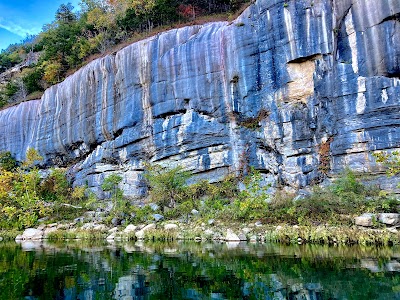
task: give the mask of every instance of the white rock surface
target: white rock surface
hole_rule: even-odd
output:
[[[240,239],[237,234],[236,234],[230,229],[228,229],[225,237],[225,241],[232,241],[232,242],[236,241],[240,241]]]
[[[128,233],[135,232],[137,228],[138,227],[132,224],[129,224],[123,231],[124,233]]]

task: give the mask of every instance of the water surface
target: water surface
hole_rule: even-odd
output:
[[[250,244],[202,243],[131,243],[119,245],[92,245],[81,242],[70,242],[61,244],[51,244],[29,243],[18,245],[14,243],[0,244],[0,299],[125,299],[307,299],[400,299],[400,248],[350,247],[333,247],[309,245]]]

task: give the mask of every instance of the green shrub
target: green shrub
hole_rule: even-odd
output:
[[[150,198],[160,206],[163,212],[165,206],[175,209],[176,203],[187,201],[188,191],[187,181],[190,177],[190,173],[186,171],[180,166],[173,168],[165,168],[159,165],[153,165],[147,164],[144,176],[149,186],[149,192]]]
[[[144,223],[148,221],[153,219],[152,214],[154,214],[154,212],[151,208],[151,207],[147,205],[143,207],[131,206],[130,205],[129,216],[131,216],[131,220],[138,223]]]
[[[11,97],[15,95],[18,92],[19,88],[16,82],[12,81],[10,81],[6,84],[5,89],[5,94],[7,97]]]
[[[126,205],[126,201],[124,201],[123,194],[122,190],[118,187],[119,183],[122,181],[122,177],[116,174],[112,174],[103,180],[103,182],[101,186],[102,190],[111,193],[111,198],[113,202],[112,214],[116,216],[117,215],[124,210]]]
[[[1,168],[6,171],[13,171],[15,170],[17,166],[17,162],[14,157],[13,158],[11,152],[7,151],[8,152],[0,152],[0,168]]]
[[[349,169],[345,169],[338,179],[331,185],[330,190],[336,195],[343,201],[352,201],[356,202],[366,196],[367,192],[366,188],[356,177],[354,173]]]
[[[261,218],[265,216],[267,212],[268,208],[268,201],[271,199],[267,192],[269,185],[265,186],[263,184],[263,179],[260,172],[252,168],[249,175],[244,178],[245,189],[238,194],[238,199],[234,201],[235,213],[235,217],[239,219],[247,219],[251,220]]]
[[[40,86],[40,82],[43,76],[43,74],[40,68],[35,68],[27,72],[27,73],[22,79],[23,82],[27,90],[27,93],[30,94],[37,91],[42,91],[43,89],[41,85]]]

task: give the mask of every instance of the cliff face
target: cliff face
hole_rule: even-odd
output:
[[[172,30],[130,45],[117,53],[92,62],[61,83],[47,90],[41,100],[27,102],[0,112],[0,149],[11,151],[20,160],[29,146],[38,149],[48,165],[73,165],[70,170],[76,184],[87,184],[91,187],[97,187],[109,172],[119,172],[124,178],[122,186],[128,196],[143,193],[141,174],[144,162],[149,161],[169,165],[182,165],[201,177],[216,180],[249,164],[261,170],[268,181],[299,188],[321,179],[326,172],[337,173],[345,164],[358,171],[372,173],[378,171],[370,151],[400,148],[400,1],[396,0],[257,0],[233,23],[221,22]]]

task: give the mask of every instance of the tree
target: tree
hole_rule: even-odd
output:
[[[57,9],[55,17],[56,21],[64,23],[70,23],[76,20],[77,18],[74,12],[73,13],[74,6],[70,3],[66,3],[68,4],[61,4],[59,8]]]
[[[114,38],[115,34],[111,34],[115,31],[115,27],[116,23],[113,13],[101,7],[97,7],[87,13],[87,23],[93,25],[97,33],[92,39],[92,41],[95,41],[98,46],[97,47],[100,52],[103,53],[110,48],[110,47],[114,42]]]
[[[43,79],[47,82],[52,85],[57,83],[60,81],[62,72],[62,65],[60,61],[45,61],[42,66],[44,71],[43,74]]]
[[[122,181],[122,177],[119,175],[115,174],[111,174],[111,175],[104,179],[103,183],[101,186],[102,190],[107,192],[111,192],[111,197],[113,198],[114,202],[114,209],[118,208],[117,207],[118,202],[122,197],[122,193],[121,189],[118,188],[119,183]]]
[[[36,149],[29,147],[27,150],[26,154],[26,158],[24,162],[22,164],[23,167],[28,168],[33,168],[35,164],[36,163],[43,160],[43,158]]]
[[[23,78],[22,80],[24,84],[28,94],[32,93],[36,91],[40,91],[44,90],[40,83],[41,79],[42,79],[43,75],[41,68],[34,68],[30,70],[29,70]]]

